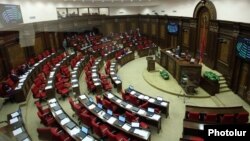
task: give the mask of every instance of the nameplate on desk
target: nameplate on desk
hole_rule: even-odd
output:
[[[124,130],[129,131],[131,128],[132,127],[127,124],[124,124],[122,127]]]
[[[18,122],[18,118],[16,117],[12,119],[11,118],[9,122],[11,123],[9,124],[13,124],[17,122]]]
[[[113,98],[115,96],[113,94],[109,93],[107,95],[109,99]]]
[[[23,132],[22,128],[20,128],[22,127],[18,128],[12,131],[13,135],[15,136]]]
[[[156,100],[152,98],[151,97],[148,101],[152,103],[156,102],[154,101]]]
[[[12,119],[13,118],[17,116],[19,116],[19,112],[15,112],[11,114]]]
[[[167,106],[167,102],[161,102],[162,107],[163,106]]]
[[[108,123],[113,124],[117,119],[113,117],[110,117],[107,121]]]
[[[130,94],[133,95],[137,93],[135,91],[131,91]]]
[[[79,95],[80,99],[86,99],[86,96],[85,95],[81,95],[80,97]]]
[[[70,122],[69,118],[65,118],[61,121],[61,125],[65,125],[66,123]]]

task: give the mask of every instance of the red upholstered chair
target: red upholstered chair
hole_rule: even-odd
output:
[[[146,110],[147,110],[149,104],[148,100],[147,102],[145,102],[138,107]]]
[[[45,127],[41,128],[37,128],[38,136],[39,140],[44,140],[51,141],[52,140],[51,127]]]
[[[46,126],[53,126],[57,125],[57,123],[53,116],[50,114],[42,114],[42,113],[38,111],[37,114],[41,121],[41,123],[42,123]]]
[[[70,104],[73,111],[78,115],[82,112],[82,107],[79,103],[75,103],[71,97],[69,97],[68,100]],[[74,113],[73,116],[75,115]]]
[[[80,112],[80,118],[81,122],[88,126],[89,127],[91,127],[91,121],[93,117],[87,113],[82,112],[81,114]]]
[[[105,99],[103,99],[102,102],[103,102],[103,106],[107,109],[111,109],[114,113],[118,108],[118,107],[109,101]]]
[[[129,99],[129,95],[127,94],[124,93],[126,92],[121,91],[122,96],[123,100],[128,101]]]
[[[51,128],[51,134],[54,141],[73,141],[73,139],[66,133],[62,130],[58,130],[58,128]]]
[[[39,101],[36,101],[35,104],[39,112],[43,114],[50,114],[51,110],[50,112],[50,108],[46,107],[48,108],[43,108],[44,106],[43,107]]]
[[[217,114],[213,113],[206,113],[204,116],[204,121],[210,123],[216,123],[217,121]]]
[[[187,116],[188,119],[194,121],[199,121],[200,119],[200,113],[196,112],[189,112]]]
[[[111,131],[107,130],[108,141],[128,141],[129,139],[127,136],[120,132],[119,132],[115,134],[114,135]]]
[[[138,98],[132,95],[129,95],[129,100],[128,101],[132,103],[134,105],[139,106],[140,102],[140,100],[136,99]]]
[[[230,124],[234,123],[234,118],[235,118],[234,114],[224,114],[224,115],[220,117],[220,123],[225,124]]]
[[[47,95],[45,91],[43,90],[39,90],[39,88],[38,88],[34,85],[31,90],[33,94],[34,99],[35,98],[38,98],[40,100],[45,100],[47,97]]]
[[[91,123],[93,128],[93,132],[97,135],[102,138],[106,136],[107,136],[107,132],[109,129],[109,127],[107,125],[96,122],[96,118],[92,120]]]
[[[239,123],[247,123],[248,121],[249,113],[245,112],[240,112],[242,113],[238,113],[236,116],[236,122]]]
[[[95,96],[96,100],[96,103],[99,103],[103,105],[102,100],[100,96]]]
[[[140,118],[134,115],[134,114],[127,111],[125,113],[126,119],[130,122],[139,122],[140,123],[140,127],[144,129],[148,129],[149,128],[148,124],[144,122],[140,122],[139,119]]]
[[[14,81],[9,78],[6,80],[6,83],[13,89],[14,89],[16,85]]]
[[[69,95],[69,89],[65,88],[63,84],[59,85],[56,87],[57,91],[57,93],[61,95],[63,97],[65,97]]]

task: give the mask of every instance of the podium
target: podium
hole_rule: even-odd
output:
[[[154,61],[153,57],[146,57],[147,63],[147,70],[150,71],[154,71],[155,69],[155,59]]]

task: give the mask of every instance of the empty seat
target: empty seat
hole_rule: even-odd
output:
[[[187,116],[188,119],[191,120],[196,121],[200,120],[200,113],[196,112],[189,112]]]
[[[225,115],[221,116],[220,121],[220,123],[225,124],[230,124],[234,123],[234,118],[235,118],[234,114],[223,114]]]
[[[217,114],[213,113],[208,113],[204,115],[204,121],[210,123],[216,123],[217,121]]]
[[[236,116],[236,122],[239,123],[247,123],[248,121],[249,113],[245,112],[240,112],[242,113],[238,113]]]

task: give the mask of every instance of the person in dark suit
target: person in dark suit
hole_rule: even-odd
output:
[[[4,97],[6,98],[10,98],[8,99],[12,102],[14,102],[14,91],[6,82],[2,82],[2,90],[4,93]]]
[[[10,78],[14,83],[15,81],[15,83],[19,81],[19,78],[15,71],[16,70],[11,70]]]

